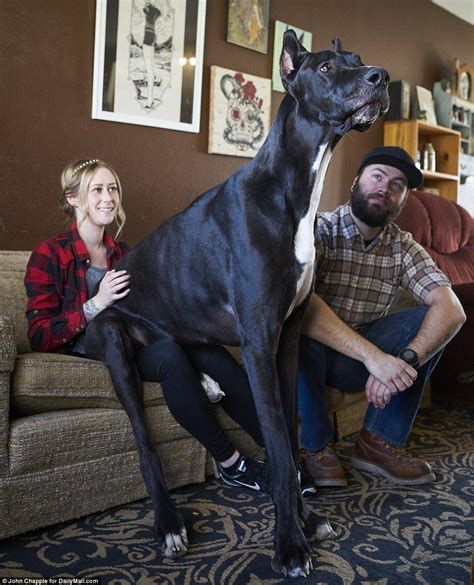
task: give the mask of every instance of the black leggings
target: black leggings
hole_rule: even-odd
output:
[[[253,398],[246,374],[226,349],[220,346],[202,345],[181,346],[168,339],[155,341],[138,352],[136,361],[141,378],[146,381],[160,382],[166,403],[177,422],[198,440],[219,463],[231,457],[235,451],[235,447],[222,430],[216,418],[214,405],[209,401],[200,381],[200,373],[206,373],[219,384],[226,395],[220,402],[227,414],[234,420],[262,447],[263,443]]]

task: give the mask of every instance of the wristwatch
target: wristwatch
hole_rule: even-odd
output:
[[[409,348],[404,348],[397,356],[408,364],[414,367],[418,366],[418,355],[414,350]]]

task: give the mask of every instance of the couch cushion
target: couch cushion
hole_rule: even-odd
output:
[[[122,410],[102,409],[72,409],[65,411],[50,412],[19,418],[12,421],[9,442],[9,452],[10,472],[14,475],[39,471],[97,459],[135,450],[136,445],[126,413]],[[145,418],[153,444],[158,445],[176,441],[191,436],[175,420],[164,404],[145,408]]]
[[[83,358],[51,353],[25,353],[17,356],[15,369],[12,378],[11,402],[16,413],[24,415],[58,410],[84,408],[122,408],[115,392],[107,367],[103,363]],[[160,404],[164,402],[160,384],[144,382],[144,399],[145,405]]]

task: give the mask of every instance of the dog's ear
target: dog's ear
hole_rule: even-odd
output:
[[[332,41],[333,47],[335,52],[340,52],[344,49],[342,49],[342,44],[339,38],[338,37],[334,37]]]
[[[288,92],[288,83],[293,79],[301,64],[303,56],[308,53],[308,52],[299,41],[295,32],[291,28],[284,33],[283,38],[282,50],[280,58],[280,73],[283,85]]]

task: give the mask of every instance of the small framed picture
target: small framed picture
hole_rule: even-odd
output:
[[[228,0],[228,9],[227,42],[231,43],[256,51],[267,54],[269,19],[269,8],[270,0]]]
[[[270,126],[271,80],[240,72],[213,66],[211,70],[209,139],[208,153],[232,155],[253,158],[257,152],[268,134]]]
[[[191,132],[199,132],[200,118],[206,0],[97,0],[92,113],[93,118],[124,123],[158,127]]]
[[[312,33],[309,32],[289,24],[279,21],[275,21],[275,23],[273,57],[272,78],[272,87],[273,91],[286,92],[281,81],[279,62],[282,48],[283,34],[290,29],[294,30],[300,42],[308,51],[312,51]]]
[[[437,125],[437,120],[435,111],[435,107],[432,92],[425,88],[420,86],[416,86],[417,104],[418,115],[418,119],[423,120],[431,124]]]
[[[461,64],[459,59],[455,59],[455,67],[454,76],[453,93],[465,101],[472,101],[474,96],[473,90],[474,76],[474,68],[473,68],[466,64],[462,65]]]
[[[472,92],[472,79],[470,73],[466,71],[462,71],[459,76],[458,87],[458,96],[465,100],[469,100]]]

